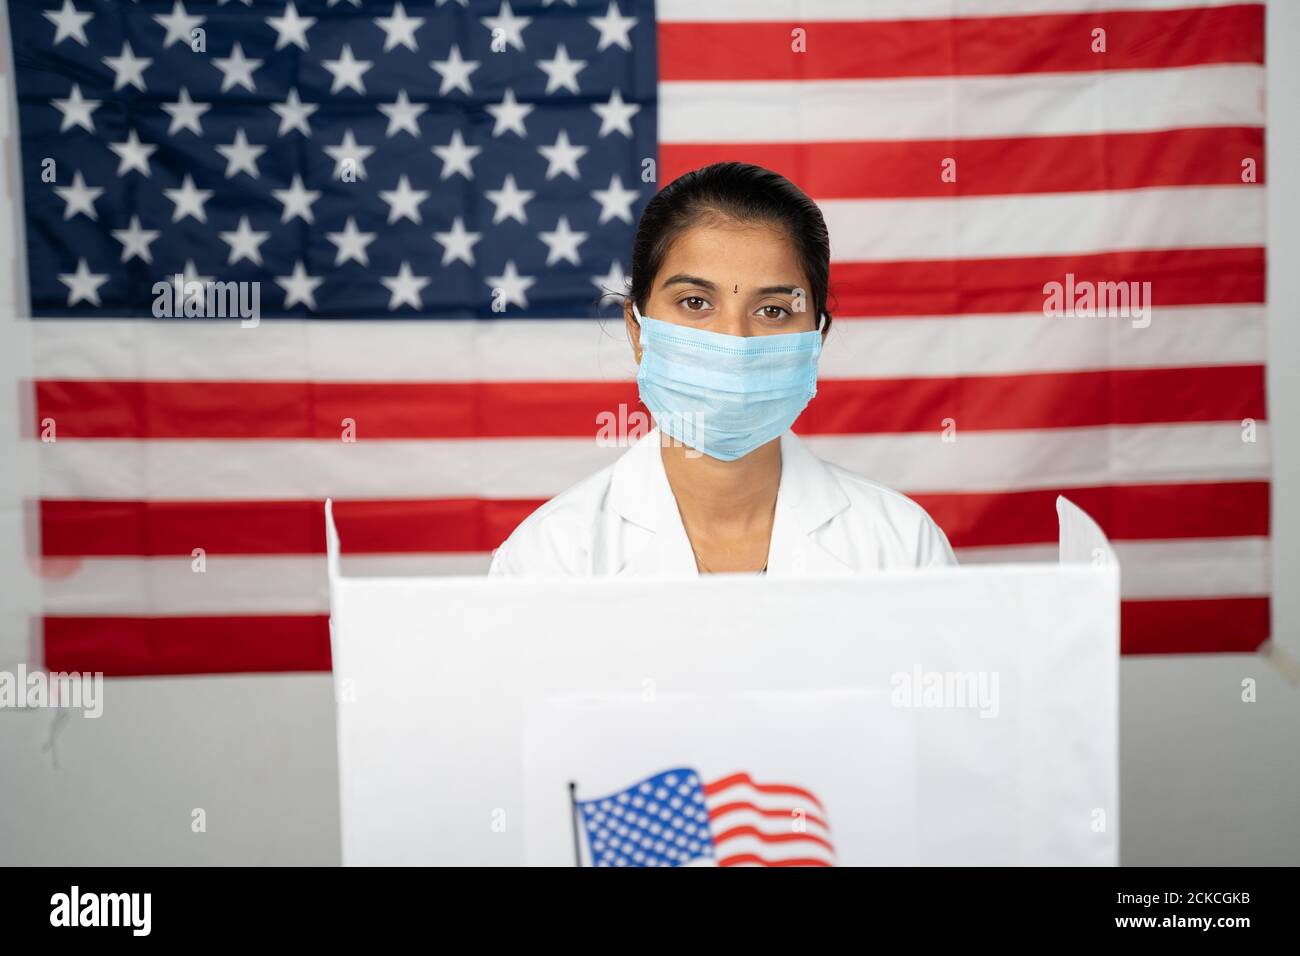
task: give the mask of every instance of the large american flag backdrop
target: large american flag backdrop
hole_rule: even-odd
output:
[[[1054,558],[1056,494],[1065,494],[1093,514],[1116,543],[1123,567],[1122,643],[1125,653],[1251,651],[1269,636],[1269,459],[1265,407],[1263,5],[1019,0],[708,0],[157,2],[8,0],[11,53],[4,65],[19,245],[14,268],[30,299],[36,375],[30,435],[39,446],[44,661],[50,668],[122,675],[329,669],[322,499],[331,496],[352,573],[473,572],[531,509],[624,452],[596,440],[598,415],[636,412],[634,369],[617,311],[596,301],[624,284],[635,221],[653,191],[688,169],[722,159],[753,161],[787,174],[823,206],[832,237],[835,327],[823,355],[819,395],[796,426],[820,455],[915,497],[945,529],[963,562]],[[155,318],[153,286],[173,277],[260,283],[262,318]],[[1152,322],[1044,315],[1044,284],[1075,280],[1151,282]]]

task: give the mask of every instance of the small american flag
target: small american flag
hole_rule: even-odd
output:
[[[610,867],[672,866],[711,861],[721,866],[832,866],[835,858],[824,807],[812,793],[796,785],[758,782],[742,771],[705,783],[697,771],[684,767],[663,771],[612,795],[576,803],[581,832],[592,865]]]

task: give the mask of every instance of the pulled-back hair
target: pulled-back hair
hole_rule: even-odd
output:
[[[831,320],[828,299],[830,259],[828,230],[819,207],[801,190],[782,175],[754,164],[724,161],[685,173],[661,190],[649,202],[641,216],[633,244],[630,297],[644,312],[651,286],[673,242],[687,229],[711,219],[744,223],[764,222],[777,227],[790,236],[803,271],[813,288],[807,291],[815,317],[825,313],[827,329]]]

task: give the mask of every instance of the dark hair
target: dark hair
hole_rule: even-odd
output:
[[[711,217],[746,222],[767,222],[779,227],[790,234],[801,266],[812,287],[810,293],[815,317],[827,313],[826,328],[831,323],[828,296],[830,260],[828,231],[820,209],[804,192],[782,175],[759,166],[740,162],[717,163],[683,174],[656,194],[649,202],[641,215],[633,245],[630,296],[643,311],[653,282],[673,242],[683,231]]]

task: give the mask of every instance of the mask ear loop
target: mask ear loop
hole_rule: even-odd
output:
[[[824,311],[820,313],[817,331],[824,333],[828,324],[828,314]]]
[[[637,322],[638,327],[640,327],[642,323],[641,321],[642,317],[639,312],[636,302],[633,299],[632,305],[633,312]],[[638,344],[635,348],[635,359],[639,366],[641,361],[643,350]]]

